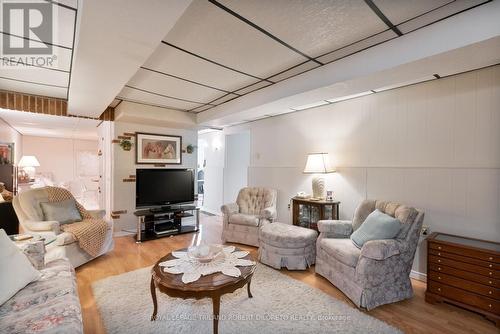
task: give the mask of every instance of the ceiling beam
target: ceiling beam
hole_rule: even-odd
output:
[[[78,11],[77,38],[74,53],[71,83],[69,90],[68,107],[70,113],[85,116],[98,117],[109,105],[127,83],[155,50],[192,1],[158,0],[150,0],[146,6],[143,2],[137,1],[107,0],[108,1],[80,1],[81,7]]]

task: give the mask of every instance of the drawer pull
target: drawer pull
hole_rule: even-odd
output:
[[[438,256],[441,256],[441,253],[438,253]]]
[[[492,284],[492,281],[487,282],[490,284]]]
[[[438,267],[439,272],[441,269],[441,267]],[[491,274],[491,273],[490,272],[490,274]]]
[[[493,257],[489,257],[490,262],[492,259],[493,261]]]
[[[441,263],[441,261],[442,260],[438,259],[438,263]]]
[[[487,305],[490,307],[488,308],[492,308],[492,304]]]
[[[490,296],[492,293],[492,291],[489,291]]]
[[[492,272],[489,272],[489,275],[492,275]]]
[[[441,291],[441,288],[436,289],[439,291]],[[490,307],[491,307],[491,306],[490,305]]]
[[[489,267],[492,268],[492,264],[490,264]]]
[[[438,279],[441,280],[441,278],[442,277],[438,276]]]
[[[438,249],[441,250],[441,246],[438,246]]]

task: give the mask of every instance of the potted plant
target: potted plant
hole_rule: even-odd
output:
[[[121,140],[119,144],[122,149],[126,151],[130,151],[132,146],[132,145],[131,141],[127,139],[122,139],[124,140]]]
[[[186,151],[189,154],[193,153],[196,147],[195,145],[189,144],[188,146],[187,144]]]

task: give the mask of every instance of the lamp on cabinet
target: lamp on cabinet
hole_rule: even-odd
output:
[[[314,174],[312,182],[313,198],[318,199],[325,199],[325,179],[321,175],[335,172],[335,169],[331,166],[328,153],[309,153],[307,159],[306,165],[304,169],[303,173],[308,174]]]
[[[19,172],[20,172],[20,178],[21,180],[23,178],[21,174],[23,174],[27,176],[28,180],[28,182],[34,179],[35,177],[35,171],[36,173],[35,167],[39,167],[41,165],[40,164],[35,156],[22,156],[21,160],[19,162],[18,167],[21,168]]]

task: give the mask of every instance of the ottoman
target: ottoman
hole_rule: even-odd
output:
[[[315,263],[316,251],[316,241],[318,233],[314,230],[283,223],[275,222],[263,226],[259,232],[259,258],[260,262],[268,265],[274,268],[279,269],[285,267],[290,270],[303,270]]]

